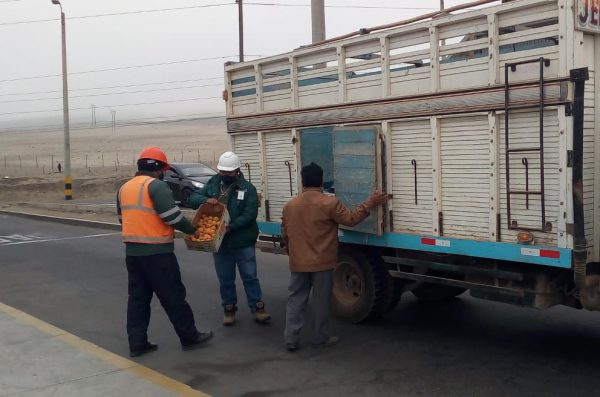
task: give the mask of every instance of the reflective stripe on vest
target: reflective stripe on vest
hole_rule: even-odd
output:
[[[172,226],[167,225],[155,211],[149,193],[148,186],[155,178],[140,175],[135,177],[123,185],[120,190],[118,196],[121,209],[122,223],[122,234],[123,242],[131,243],[154,244],[159,244],[172,243],[174,240],[174,230]]]

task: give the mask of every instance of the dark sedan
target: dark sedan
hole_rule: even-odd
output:
[[[172,169],[165,172],[164,180],[170,187],[173,192],[175,200],[180,202],[182,206],[188,206],[190,195],[196,190],[200,190],[210,178],[218,172],[213,169],[204,163],[170,163]]]

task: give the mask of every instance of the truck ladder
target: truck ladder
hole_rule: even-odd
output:
[[[507,193],[507,217],[508,229],[513,231],[515,229],[548,232],[552,225],[546,223],[545,202],[544,169],[544,68],[550,66],[550,59],[540,58],[531,60],[505,64],[505,104],[504,108],[505,148],[506,189]],[[509,114],[511,110],[525,109],[526,108],[539,108],[539,146],[535,147],[511,148],[509,141]],[[510,89],[518,84],[511,85],[509,81],[510,71],[515,72],[519,65],[539,63],[539,102],[528,106],[511,106],[510,95]],[[510,155],[520,153],[539,153],[540,163],[540,190],[529,190],[529,172],[528,161],[525,157],[521,160],[526,170],[525,190],[511,190],[510,179]],[[511,210],[511,197],[517,195],[526,196],[526,208],[529,209],[529,196],[540,196],[541,208],[541,228],[519,226],[518,222],[512,219]]]

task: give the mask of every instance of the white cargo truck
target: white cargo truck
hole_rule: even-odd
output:
[[[336,313],[354,322],[390,311],[407,290],[423,300],[442,300],[468,291],[475,297],[543,309],[559,304],[600,311],[600,106],[600,99],[595,84],[595,72],[600,66],[600,2],[596,0],[520,0],[507,2],[478,1],[486,7],[458,10],[371,29],[255,61],[226,65],[227,125],[233,149],[242,160],[244,174],[261,192],[260,224],[262,248],[278,248],[282,207],[301,190],[300,168],[313,161],[324,168],[324,189],[352,208],[377,188],[393,195],[388,204],[357,227],[340,229],[340,260],[335,272],[333,302]]]

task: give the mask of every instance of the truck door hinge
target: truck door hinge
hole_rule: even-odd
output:
[[[567,150],[567,167],[573,168],[573,151],[571,150]]]
[[[569,117],[573,115],[573,104],[571,102],[567,102],[565,106],[565,116]]]

